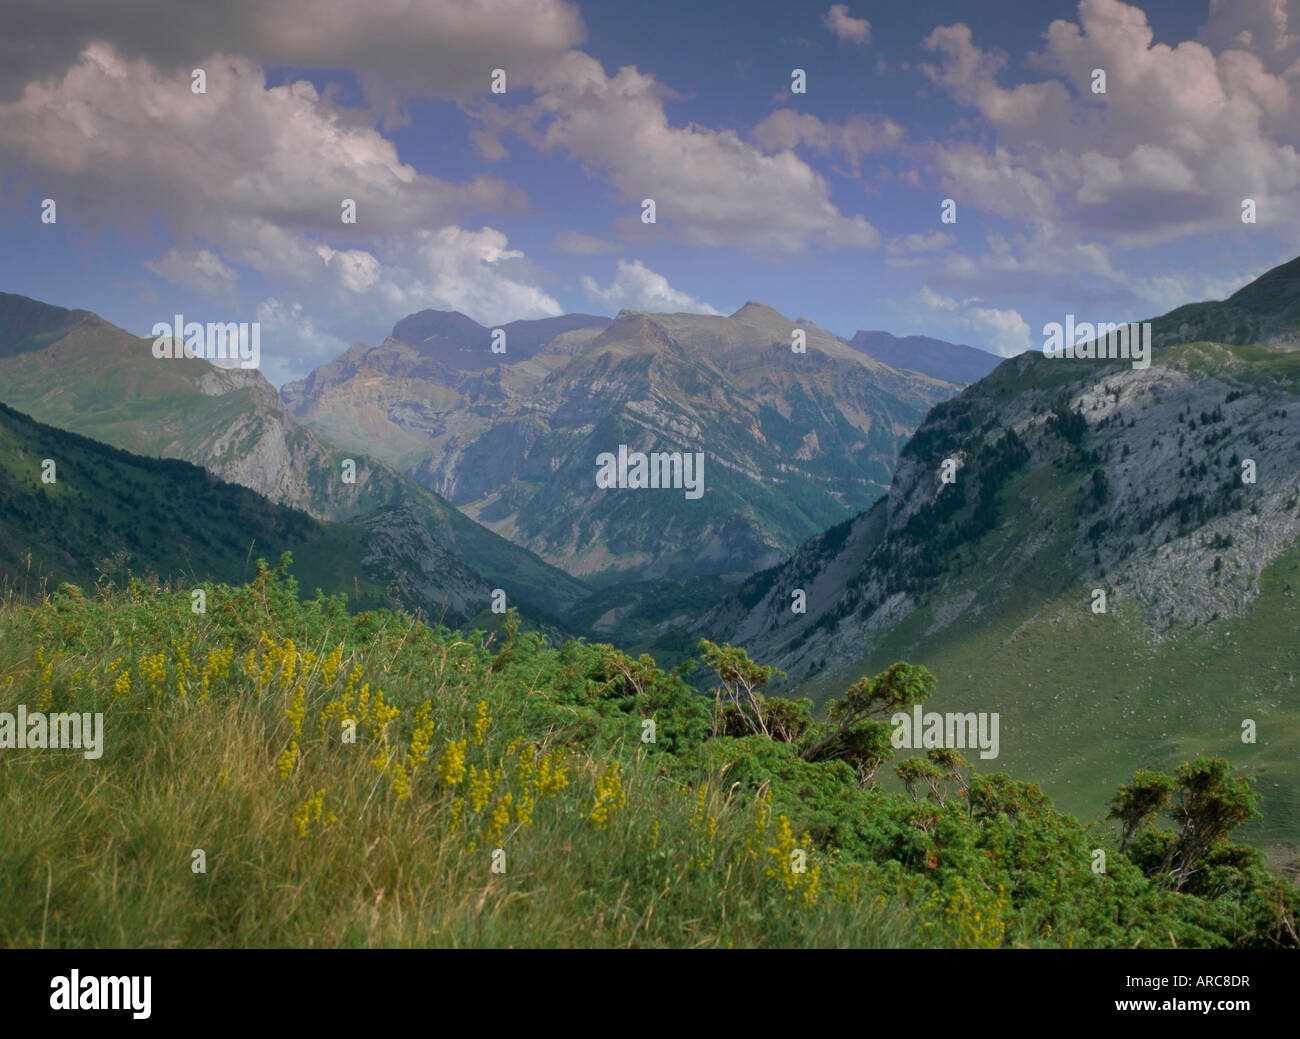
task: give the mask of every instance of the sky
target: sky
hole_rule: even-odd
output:
[[[361,342],[378,345],[402,316],[427,308],[460,311],[488,326],[570,312],[614,315],[621,309],[730,314],[751,299],[849,338],[858,328],[934,336],[1007,356],[1041,347],[1047,322],[1144,320],[1190,301],[1221,298],[1300,251],[1300,0],[1038,0],[806,3],[787,0],[436,0],[279,0],[45,0],[0,11],[0,290],[91,311],[141,336],[179,312],[189,321],[260,322],[262,371],[279,386]],[[345,198],[355,202],[355,223],[343,222]]]

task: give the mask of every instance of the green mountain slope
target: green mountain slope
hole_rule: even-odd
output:
[[[349,520],[389,506],[414,519],[426,544],[425,569],[435,570],[444,559],[458,558],[532,616],[543,617],[585,598],[587,587],[476,523],[429,490],[370,457],[340,450],[294,420],[273,388],[258,371],[220,369],[199,358],[160,360],[152,356],[150,340],[140,339],[85,311],[67,311],[14,295],[0,294],[0,400],[36,419],[142,455],[182,459],[198,464],[225,480],[251,488],[275,502],[300,508],[323,520]],[[355,461],[355,483],[344,479],[344,461]]]
[[[16,588],[33,592],[65,581],[87,586],[103,575],[120,582],[128,572],[187,584],[250,578],[257,558],[275,559],[288,550],[305,590],[320,588],[329,593],[345,592],[362,608],[400,602],[386,591],[393,574],[359,565],[371,535],[365,522],[323,524],[301,511],[280,506],[247,489],[221,481],[203,469],[182,461],[142,457],[42,424],[0,404],[0,575]],[[441,603],[408,601],[428,614]],[[478,577],[468,571],[455,577],[468,585]],[[50,472],[54,482],[43,482],[42,472]],[[453,616],[465,617],[453,606]]]
[[[1208,340],[1230,345],[1259,345],[1279,349],[1295,349],[1300,346],[1300,256],[1265,273],[1223,301],[1195,303],[1178,308],[1153,321],[1153,338],[1157,346],[1201,340]]]

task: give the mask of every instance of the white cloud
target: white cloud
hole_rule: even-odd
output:
[[[1240,229],[1241,198],[1252,197],[1271,214],[1267,229],[1284,238],[1300,232],[1300,93],[1300,75],[1271,75],[1257,54],[1237,48],[1215,53],[1203,43],[1156,44],[1143,10],[1117,0],[1080,0],[1077,24],[1060,18],[1050,23],[1043,52],[1028,56],[1029,64],[1053,77],[1004,89],[996,80],[1008,63],[1005,56],[976,46],[966,25],[942,26],[931,33],[924,45],[943,56],[941,64],[922,67],[931,80],[949,90],[958,102],[976,109],[996,135],[993,145],[934,145],[932,156],[943,176],[943,188],[959,201],[1010,219],[1078,234],[1104,235],[1116,247],[1142,247],[1208,232]],[[1274,26],[1265,47],[1287,40],[1284,8],[1252,0],[1245,15],[1216,4],[1206,37],[1221,40],[1238,19]],[[1092,69],[1106,70],[1106,94],[1092,94]]]
[[[338,337],[320,328],[303,304],[295,302],[286,303],[272,296],[255,308],[254,320],[260,323],[260,370],[265,377],[278,386],[303,374],[306,368],[325,363],[346,351],[348,344]]]
[[[983,50],[973,44],[971,28],[963,24],[937,27],[922,41],[925,48],[942,54],[945,59],[941,68],[928,63],[921,64],[920,70],[934,82],[947,88],[960,103],[977,107],[991,121],[1004,128],[1037,124],[1047,112],[1060,110],[1069,97],[1062,83],[1052,81],[1022,84],[1007,90],[997,85],[995,76],[1009,64],[1004,53]]]
[[[75,199],[79,213],[104,222],[161,216],[177,236],[202,235],[225,251],[263,234],[262,225],[292,234],[308,229],[369,236],[448,220],[474,210],[517,212],[526,204],[522,194],[497,178],[480,176],[458,185],[427,176],[399,159],[395,146],[370,125],[367,113],[337,106],[305,80],[268,89],[263,71],[245,58],[215,57],[209,62],[207,94],[193,95],[188,74],[162,75],[143,60],[126,60],[108,46],[95,43],[62,78],[29,84],[20,100],[0,106],[0,153],[48,186],[45,190]],[[341,224],[341,204],[346,197],[357,201],[357,224]]]
[[[1208,20],[1198,35],[1199,39],[1216,50],[1241,49],[1253,52],[1271,69],[1279,70],[1291,64],[1294,59],[1300,36],[1289,33],[1288,0],[1211,0]]]
[[[886,247],[889,256],[898,256],[936,252],[951,248],[957,242],[954,236],[942,231],[936,230],[927,234],[921,233],[913,233],[891,239]]]
[[[983,213],[1005,219],[1021,230],[987,236],[988,249],[977,256],[950,250],[929,271],[928,284],[959,298],[1056,297],[1080,312],[1098,305],[1122,318],[1147,318],[1189,301],[1225,295],[1248,279],[1186,271],[1156,276],[1112,258],[1122,252],[1221,234],[1263,236],[1265,253],[1300,236],[1300,42],[1290,33],[1297,21],[1278,0],[1215,0],[1199,40],[1157,44],[1144,11],[1121,0],[1079,0],[1077,20],[1055,19],[1047,28],[1043,50],[1025,57],[1039,80],[1004,87],[999,81],[1013,66],[1005,54],[977,46],[968,25],[940,26],[923,42],[939,59],[922,72],[975,114],[971,140],[934,142],[922,147],[940,189],[958,203],[959,221]],[[1240,222],[1243,198],[1257,202],[1260,223],[1247,227]],[[1092,71],[1106,71],[1106,93],[1092,94]],[[915,265],[915,259],[890,258],[895,266]]]
[[[159,219],[176,243],[148,268],[172,283],[215,294],[235,288],[237,267],[251,268],[273,283],[281,306],[306,308],[321,326],[362,318],[384,326],[405,311],[443,305],[486,321],[557,315],[563,308],[537,284],[542,277],[497,229],[463,230],[456,218],[475,211],[521,212],[523,195],[498,178],[479,176],[459,185],[428,176],[400,160],[395,146],[373,126],[373,113],[340,107],[305,80],[268,89],[262,69],[244,58],[221,57],[209,60],[207,95],[193,95],[188,74],[164,75],[143,60],[127,60],[105,44],[93,44],[63,76],[29,86],[17,101],[0,105],[0,157],[38,179],[44,191],[79,214],[83,226],[148,226]],[[345,198],[356,201],[357,224],[345,226],[340,218]]]
[[[650,312],[685,312],[718,315],[722,313],[709,305],[671,287],[665,277],[646,268],[639,260],[627,261],[620,259],[617,263],[617,272],[613,282],[605,289],[589,276],[581,278],[582,289],[592,298],[611,310],[627,309]]]
[[[523,251],[509,249],[506,234],[488,226],[475,231],[449,225],[437,231],[417,231],[409,248],[411,261],[398,278],[392,278],[389,292],[411,310],[427,308],[458,310],[486,326],[518,319],[558,316],[565,311],[554,298],[522,276],[515,276],[516,269],[524,274]]]
[[[145,261],[146,268],[171,283],[195,290],[210,296],[228,295],[235,287],[236,273],[222,261],[220,257],[208,249],[186,250],[170,249],[158,261]]]
[[[327,268],[335,272],[338,279],[344,287],[353,292],[361,293],[371,289],[379,279],[381,263],[372,253],[357,249],[342,251],[335,250],[322,243],[317,246],[315,251]]]
[[[975,339],[974,344],[1003,356],[1013,356],[1031,347],[1031,328],[1017,310],[984,306],[979,298],[971,298],[960,301],[935,292],[925,285],[914,298],[914,303],[923,309],[925,321],[946,327],[959,336],[963,333]]]
[[[467,229],[452,225],[433,231],[420,230],[386,238],[387,260],[356,250],[341,252],[321,247],[324,263],[333,270],[334,278],[296,285],[291,296],[284,292],[259,304],[256,318],[263,322],[263,370],[278,383],[304,375],[310,368],[339,355],[348,344],[329,329],[342,323],[372,328],[390,326],[396,317],[427,308],[459,311],[490,327],[516,319],[557,316],[565,311],[555,299],[533,283],[523,251],[509,248],[505,233],[493,228]],[[335,285],[351,282],[356,295],[341,297]],[[311,248],[313,244],[307,239],[288,243]]]
[[[833,4],[822,18],[823,24],[838,38],[859,44],[864,44],[869,40],[871,27],[869,22],[865,19],[850,17],[847,4]]]
[[[508,117],[517,131],[545,151],[563,151],[590,170],[603,173],[638,215],[643,198],[655,199],[658,223],[686,244],[705,246],[735,245],[776,252],[798,252],[810,245],[872,248],[880,235],[862,216],[844,216],[831,201],[827,179],[789,150],[768,156],[730,130],[716,131],[693,124],[683,127],[670,126],[662,102],[670,93],[660,82],[630,66],[608,77],[599,62],[586,54],[570,52],[537,77],[539,95],[535,103],[506,113],[488,104],[477,111],[494,127]]]
[[[843,154],[848,160],[854,175],[858,175],[861,157],[869,153],[898,147],[903,140],[904,129],[888,117],[875,121],[860,115],[851,116],[842,124],[824,122],[815,116],[790,109],[779,109],[757,124],[751,133],[753,140],[767,152],[790,150],[803,145],[822,155]]]

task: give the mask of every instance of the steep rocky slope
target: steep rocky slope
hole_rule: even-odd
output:
[[[798,672],[826,659],[859,659],[883,635],[924,604],[932,617],[926,633],[931,639],[960,616],[978,615],[1024,595],[1029,581],[1046,597],[1073,588],[1103,588],[1112,604],[1129,601],[1155,636],[1244,612],[1256,593],[1260,573],[1295,541],[1300,522],[1300,356],[1199,343],[1164,350],[1145,372],[1114,363],[1050,359],[1030,353],[1004,363],[992,376],[934,410],[903,452],[890,494],[872,510],[801,546],[788,563],[756,576],[708,620],[708,626]],[[789,608],[795,587],[807,591],[807,614]],[[946,485],[941,477],[946,459],[956,461],[955,482]],[[1246,459],[1254,462],[1254,483],[1244,482]]]

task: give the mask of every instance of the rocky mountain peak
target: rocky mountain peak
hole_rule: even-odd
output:
[[[792,324],[791,320],[769,306],[753,301],[748,301],[742,307],[729,316],[733,320],[743,321],[747,323],[764,325],[779,324],[783,326],[788,326]]]

